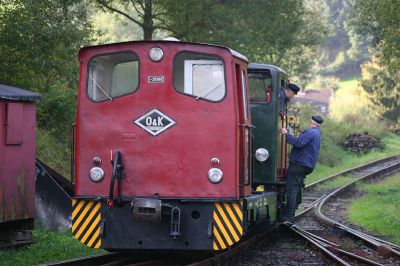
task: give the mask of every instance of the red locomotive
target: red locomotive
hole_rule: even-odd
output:
[[[131,249],[202,250],[223,250],[236,243],[255,226],[271,224],[277,219],[279,206],[281,201],[278,160],[268,160],[268,150],[255,145],[252,120],[248,84],[248,61],[246,57],[228,48],[214,45],[169,41],[138,41],[81,48],[79,53],[80,75],[75,137],[75,196],[73,200],[72,231],[76,239],[90,247],[114,250]],[[254,70],[268,77],[273,88],[269,115],[272,122],[268,129],[276,136],[269,141],[275,150],[279,150],[278,129],[277,97],[281,76],[284,72],[273,66]],[[264,176],[254,177],[261,170]]]

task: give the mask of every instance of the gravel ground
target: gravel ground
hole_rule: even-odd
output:
[[[315,250],[313,246],[298,237],[289,229],[286,226],[282,225],[263,240],[257,243],[238,256],[231,258],[225,265],[333,265],[333,263],[325,259],[319,251]]]

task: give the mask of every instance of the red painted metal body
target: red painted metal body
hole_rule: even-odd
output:
[[[84,48],[80,51],[79,58],[81,66],[80,75],[77,118],[76,122],[75,191],[77,197],[107,197],[109,193],[112,171],[111,157],[117,150],[121,152],[125,176],[121,181],[121,197],[150,197],[157,195],[162,198],[237,198],[250,194],[250,185],[243,186],[244,181],[240,169],[241,159],[246,158],[248,149],[239,147],[246,142],[240,140],[246,136],[241,131],[244,125],[250,124],[250,117],[244,119],[240,109],[241,89],[242,84],[237,75],[238,69],[247,72],[247,62],[236,56],[227,48],[207,45],[163,41],[159,42],[133,42]],[[134,93],[101,102],[92,102],[86,93],[88,61],[95,56],[118,51],[132,51],[139,56],[139,88]],[[224,98],[218,102],[212,102],[187,96],[175,90],[173,84],[173,65],[175,56],[182,51],[194,51],[206,54],[216,55],[223,60],[225,67],[225,82],[227,90]],[[175,125],[154,137],[132,122],[154,108],[176,121]],[[93,167],[92,160],[96,155],[102,159],[101,167],[105,170],[105,179],[97,184],[89,179],[89,171]],[[207,177],[208,172],[211,167],[210,160],[215,157],[220,159],[220,168],[224,174],[223,180],[217,184],[212,184]],[[158,63],[151,61],[148,56],[149,50],[156,46],[164,50],[164,58]],[[163,83],[148,83],[148,76],[161,76],[165,78]]]
[[[23,102],[11,101],[0,99],[0,123],[1,127],[0,132],[0,223],[20,220],[34,218],[35,214],[35,122],[35,102]]]

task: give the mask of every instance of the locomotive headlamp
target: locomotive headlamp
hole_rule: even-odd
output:
[[[269,154],[268,150],[267,150],[264,148],[259,148],[258,150],[257,148],[255,155],[256,159],[260,162],[264,162],[265,161],[269,158]]]
[[[223,177],[223,173],[220,169],[216,168],[211,168],[208,173],[208,177],[209,181],[215,184],[219,183],[222,179]]]
[[[164,54],[162,49],[157,47],[152,48],[149,52],[149,56],[152,61],[157,62],[161,61],[163,58]]]
[[[98,167],[93,167],[90,171],[90,175],[89,173],[90,179],[94,182],[99,182],[103,180],[104,178],[104,170],[102,168]]]

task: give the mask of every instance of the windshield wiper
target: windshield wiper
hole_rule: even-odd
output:
[[[93,77],[89,74],[90,79],[97,85],[100,89],[110,100],[111,101],[113,100],[110,95],[108,95],[104,89],[97,83]]]
[[[200,100],[198,99],[203,98],[211,93],[223,85],[221,84],[218,85],[213,87],[207,90],[206,92],[199,96],[194,99],[198,100]]]

